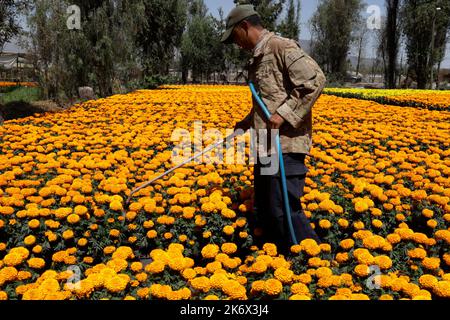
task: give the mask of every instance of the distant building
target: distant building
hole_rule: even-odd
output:
[[[31,58],[30,54],[9,52],[4,52],[0,54],[0,79],[8,81],[22,81],[31,80],[32,76],[34,73],[34,68],[31,62]]]

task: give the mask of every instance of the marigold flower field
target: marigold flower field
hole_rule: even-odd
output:
[[[252,166],[239,164],[192,163],[136,193],[124,217],[121,211],[131,190],[172,167],[173,129],[180,128],[191,129],[193,121],[202,120],[204,128],[229,129],[247,114],[251,106],[251,94],[245,86],[167,86],[160,90],[136,92],[83,103],[58,114],[46,114],[5,122],[0,131],[0,299],[159,299],[166,300],[262,299],[323,300],[356,299],[450,299],[450,148],[450,111],[384,105],[371,101],[323,95],[314,107],[314,147],[306,162],[309,169],[302,205],[323,243],[307,240],[291,248],[291,255],[286,257],[279,254],[275,245],[268,243],[259,248],[253,245],[254,231],[249,228],[248,219],[252,212]]]

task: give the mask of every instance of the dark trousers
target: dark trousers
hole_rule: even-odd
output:
[[[254,169],[254,184],[255,200],[254,202],[256,215],[253,223],[255,227],[262,228],[263,232],[261,239],[256,239],[256,243],[260,245],[267,242],[273,243],[277,245],[279,252],[286,255],[293,244],[287,219],[286,210],[284,202],[280,171],[273,175],[261,175],[261,168],[265,166],[258,159]],[[305,165],[305,154],[283,154],[286,174],[286,180],[293,227],[298,243],[307,238],[313,239],[320,243],[319,237],[311,226],[302,209],[300,199],[303,195],[306,175],[308,171]]]

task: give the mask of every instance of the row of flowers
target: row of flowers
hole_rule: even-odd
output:
[[[33,82],[16,82],[0,81],[0,88],[3,87],[37,87],[37,83]]]
[[[375,101],[381,104],[426,108],[425,109],[447,111],[450,109],[450,92],[447,90],[437,91],[439,90],[424,90],[402,89],[393,89],[389,90],[383,89],[364,89],[332,88],[328,88],[323,91],[327,94],[350,98],[363,99]]]
[[[409,108],[378,105],[373,102],[323,95],[314,108],[314,148],[307,159],[309,170],[301,206],[324,243],[307,240],[292,248],[289,257],[281,256],[272,243],[257,248],[255,239],[262,232],[252,227],[252,167],[247,164],[192,163],[135,194],[129,206],[124,203],[132,189],[171,167],[172,133],[177,127],[191,130],[194,121],[202,120],[204,128],[229,129],[250,110],[251,98],[248,88],[232,86],[186,86],[154,91],[143,91],[87,102],[58,114],[46,114],[7,122],[0,129],[0,298],[11,299],[428,299],[450,298],[450,235],[448,113]]]

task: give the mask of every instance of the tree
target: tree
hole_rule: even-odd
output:
[[[135,39],[140,11],[134,6],[139,3],[122,0],[107,1],[103,0],[94,1],[68,0],[55,1],[51,0],[33,0],[27,14],[29,29],[28,36],[30,40],[28,46],[38,73],[40,83],[46,98],[61,99],[77,96],[79,86],[92,86],[100,96],[107,96],[129,81],[130,75],[136,68],[137,62]],[[81,10],[81,30],[68,30],[67,25],[67,7],[74,4],[79,6]]]
[[[208,16],[208,11],[206,6],[202,0],[193,0],[190,4],[188,22],[186,32],[183,34],[181,48],[182,63],[185,76],[184,77],[185,81],[187,70],[192,70],[193,81],[198,82],[202,80],[204,75],[209,75],[213,70],[221,69],[216,66],[222,62],[214,56],[219,52],[220,40],[220,36],[217,31],[217,23],[210,14]]]
[[[385,79],[386,87],[392,89],[396,88],[397,58],[398,60],[399,44],[400,35],[399,24],[399,16],[400,0],[386,0],[387,17],[387,21],[385,31],[386,50],[387,56],[387,67],[385,71]]]
[[[436,0],[432,1],[426,0],[404,0],[404,4],[402,10],[402,17],[404,22],[403,31],[405,37],[408,62],[409,72],[415,74],[418,89],[426,89],[427,83],[431,83],[435,79],[430,79],[431,70],[442,57],[445,45],[446,35],[448,31],[450,23],[450,3],[447,1],[442,1]],[[439,12],[435,8],[440,8]]]
[[[278,28],[279,31],[282,36],[293,39],[297,41],[299,40],[300,32],[300,12],[301,8],[300,1],[298,0],[294,4],[294,0],[290,0],[289,5],[285,19],[281,22]]]
[[[170,65],[174,58],[176,48],[180,46],[187,19],[187,6],[188,4],[186,0],[137,0],[141,3],[143,15],[143,20],[139,23],[140,27],[137,36],[137,46],[139,47],[145,74],[150,75],[163,75],[168,74]]]
[[[316,11],[310,21],[312,28],[312,32],[314,41],[313,46],[313,55],[333,80],[342,80],[346,74],[346,60],[352,40],[352,32],[360,19],[360,15],[362,8],[361,0],[321,0]]]
[[[362,19],[358,22],[357,27],[354,31],[353,41],[357,52],[357,57],[356,76],[358,76],[361,70],[361,60],[367,43],[367,39],[366,36],[369,30],[368,31],[367,25],[363,19]]]
[[[283,10],[283,6],[286,0],[234,0],[234,4],[252,4],[255,8],[258,13],[261,17],[264,27],[272,31],[277,31],[277,20],[282,12]]]
[[[2,0],[0,6],[0,52],[2,52],[5,44],[17,35],[18,35],[21,30],[18,18],[20,14],[27,6],[27,1],[17,0]]]

